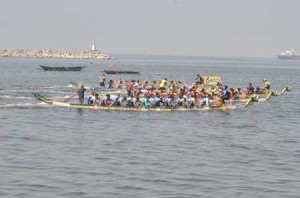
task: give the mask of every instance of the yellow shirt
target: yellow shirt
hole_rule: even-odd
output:
[[[264,82],[265,86],[269,86],[271,83],[269,81],[265,81],[265,84]]]
[[[165,88],[165,87],[167,83],[167,81],[163,79],[160,84],[159,87],[161,88]]]

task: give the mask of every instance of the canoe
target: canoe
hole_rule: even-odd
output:
[[[38,65],[45,71],[80,71],[86,66],[82,66],[68,67],[53,67],[41,65]]]
[[[139,71],[125,70],[105,70],[103,71],[107,74],[140,74],[140,72]]]

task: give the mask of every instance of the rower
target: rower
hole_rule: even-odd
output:
[[[253,94],[255,90],[254,91],[254,87],[253,87],[251,82],[249,82],[247,89],[247,93],[249,94]]]
[[[167,97],[172,97],[174,93],[173,87],[172,86],[168,89],[167,93]]]
[[[137,90],[134,94],[135,97],[140,97],[141,92],[142,94],[142,89],[143,88],[139,87],[138,92]]]
[[[236,89],[235,90],[236,95],[238,95],[242,94],[242,92],[241,87],[239,87]]]
[[[132,80],[129,84],[127,89],[127,93],[128,97],[133,97],[134,87],[135,80]]]
[[[167,78],[164,78],[161,82],[159,86],[159,89],[164,90],[166,89],[167,82]]]
[[[197,74],[197,76],[195,80],[196,85],[200,85],[203,84],[204,80],[203,79],[200,75],[201,74]]]
[[[153,99],[152,101],[154,109],[155,108],[159,108],[160,107],[160,103],[163,101],[162,97],[159,97],[159,94],[156,94],[156,95]]]
[[[150,100],[149,102],[150,97],[146,97],[141,99],[141,103],[139,107],[139,108],[143,106],[148,109],[152,106],[150,106]]]
[[[121,96],[119,92],[117,95],[117,96],[110,106],[116,106],[116,104]]]
[[[172,97],[168,97],[163,100],[164,105],[164,109],[166,106],[167,108],[171,107],[171,105],[174,100],[174,96],[170,96]]]
[[[123,96],[119,97],[115,104],[117,108],[118,107],[124,107],[125,106],[124,103],[125,102],[127,101],[127,97],[126,96]]]
[[[110,96],[110,94],[106,94],[106,96],[102,101],[101,106],[109,107],[113,101]]]
[[[109,80],[108,84],[108,88],[112,88],[113,87],[113,83],[114,83],[112,79],[110,80]]]
[[[196,102],[196,98],[194,97],[191,97],[187,98],[187,107],[191,108],[195,107]]]
[[[234,89],[232,88],[231,87],[229,93],[230,91],[230,99],[237,99],[238,97]]]
[[[92,92],[88,99],[88,105],[92,105],[93,106],[98,105],[100,104],[96,101],[100,99],[99,96],[99,94],[97,93],[95,94]]]
[[[264,88],[268,90],[269,93],[270,90],[270,85],[271,85],[270,81],[269,81],[266,79],[263,80],[264,84]]]
[[[90,105],[95,105],[96,98],[94,94],[94,92],[91,92],[87,99],[87,104]]]
[[[99,78],[99,83],[100,87],[105,87],[106,75],[103,73]]]
[[[176,100],[176,105],[175,103],[176,107],[187,107],[186,102],[187,104],[187,98],[188,97],[185,96],[181,97]]]
[[[224,100],[229,100],[230,98],[230,92],[227,90],[228,86],[226,85],[224,85],[224,87],[221,98],[223,101],[224,102],[226,101]]]
[[[258,85],[255,89],[255,94],[261,94],[262,92],[259,86]]]
[[[133,98],[132,102],[133,100],[133,107],[138,107],[138,103],[142,103],[141,102],[140,96],[135,96],[137,97]]]
[[[203,108],[204,106],[209,107],[209,100],[207,96],[205,99],[204,97],[201,101],[200,107]]]
[[[117,88],[121,89],[122,87],[123,89],[123,84],[124,84],[122,79],[120,77],[119,79],[116,84],[117,84]]]
[[[151,88],[148,88],[144,95],[146,96],[144,97],[150,97],[150,98],[154,96],[154,95]]]
[[[214,100],[214,96],[213,92],[209,92],[206,96],[207,97],[203,98],[200,106],[201,108],[205,107],[203,106],[210,107],[209,101],[212,100]]]
[[[200,99],[202,99],[206,97],[206,93],[204,88],[199,89],[201,90],[198,89],[198,92],[200,93],[197,94]]]

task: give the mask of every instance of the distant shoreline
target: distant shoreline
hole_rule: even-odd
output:
[[[91,51],[83,51],[63,50],[42,50],[36,49],[24,50],[20,49],[14,50],[6,50],[0,49],[0,57],[11,57],[32,58],[48,58],[69,59],[84,59],[105,60],[111,60],[114,58],[113,57],[105,53],[100,52],[95,50],[95,51],[89,50]]]

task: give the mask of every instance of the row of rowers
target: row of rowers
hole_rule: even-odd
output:
[[[120,95],[122,94],[113,95],[107,94],[103,97],[99,97],[99,95],[92,93],[88,98],[88,105],[99,105],[109,107],[137,107],[135,108],[143,107],[150,108],[167,107],[171,108],[178,107],[185,107],[189,108],[194,107],[199,107],[216,105],[215,101],[223,100],[221,104],[225,104],[225,100],[236,99],[241,95],[243,91],[239,88],[235,89],[231,88],[229,90],[227,86],[220,83],[214,86],[208,87],[206,90],[203,84],[192,83],[192,85],[188,86],[184,85],[176,89],[176,85],[162,88],[142,90],[141,88],[135,89],[129,85],[127,90],[127,94]],[[248,93],[252,92],[252,85],[250,82],[249,85],[244,92]],[[270,85],[266,87],[262,86],[263,87],[259,89],[259,93],[269,89]],[[83,100],[80,101],[83,103]]]
[[[155,80],[150,82],[147,79],[143,80],[137,79],[139,80],[122,80],[121,78],[117,79],[111,80],[107,83],[107,88],[118,88],[122,89],[124,88],[131,91],[132,92],[138,88],[150,90],[164,90],[172,88],[175,92],[179,90],[181,88],[186,87],[189,89],[194,86],[196,86],[198,90],[202,88],[203,86],[204,81],[202,77],[198,74],[197,73],[197,77],[191,85],[187,85],[182,81],[177,81],[171,80],[168,84],[167,78],[162,79],[161,82]],[[270,83],[267,79],[263,79],[264,85],[259,87],[260,86],[258,86],[254,88],[250,82],[249,84],[246,91],[250,94],[260,91],[261,88],[263,92],[265,88],[269,90],[270,88]],[[105,81],[106,77],[104,75],[104,78],[101,78],[100,83],[100,87],[105,87]],[[219,82],[220,85],[223,82]]]

